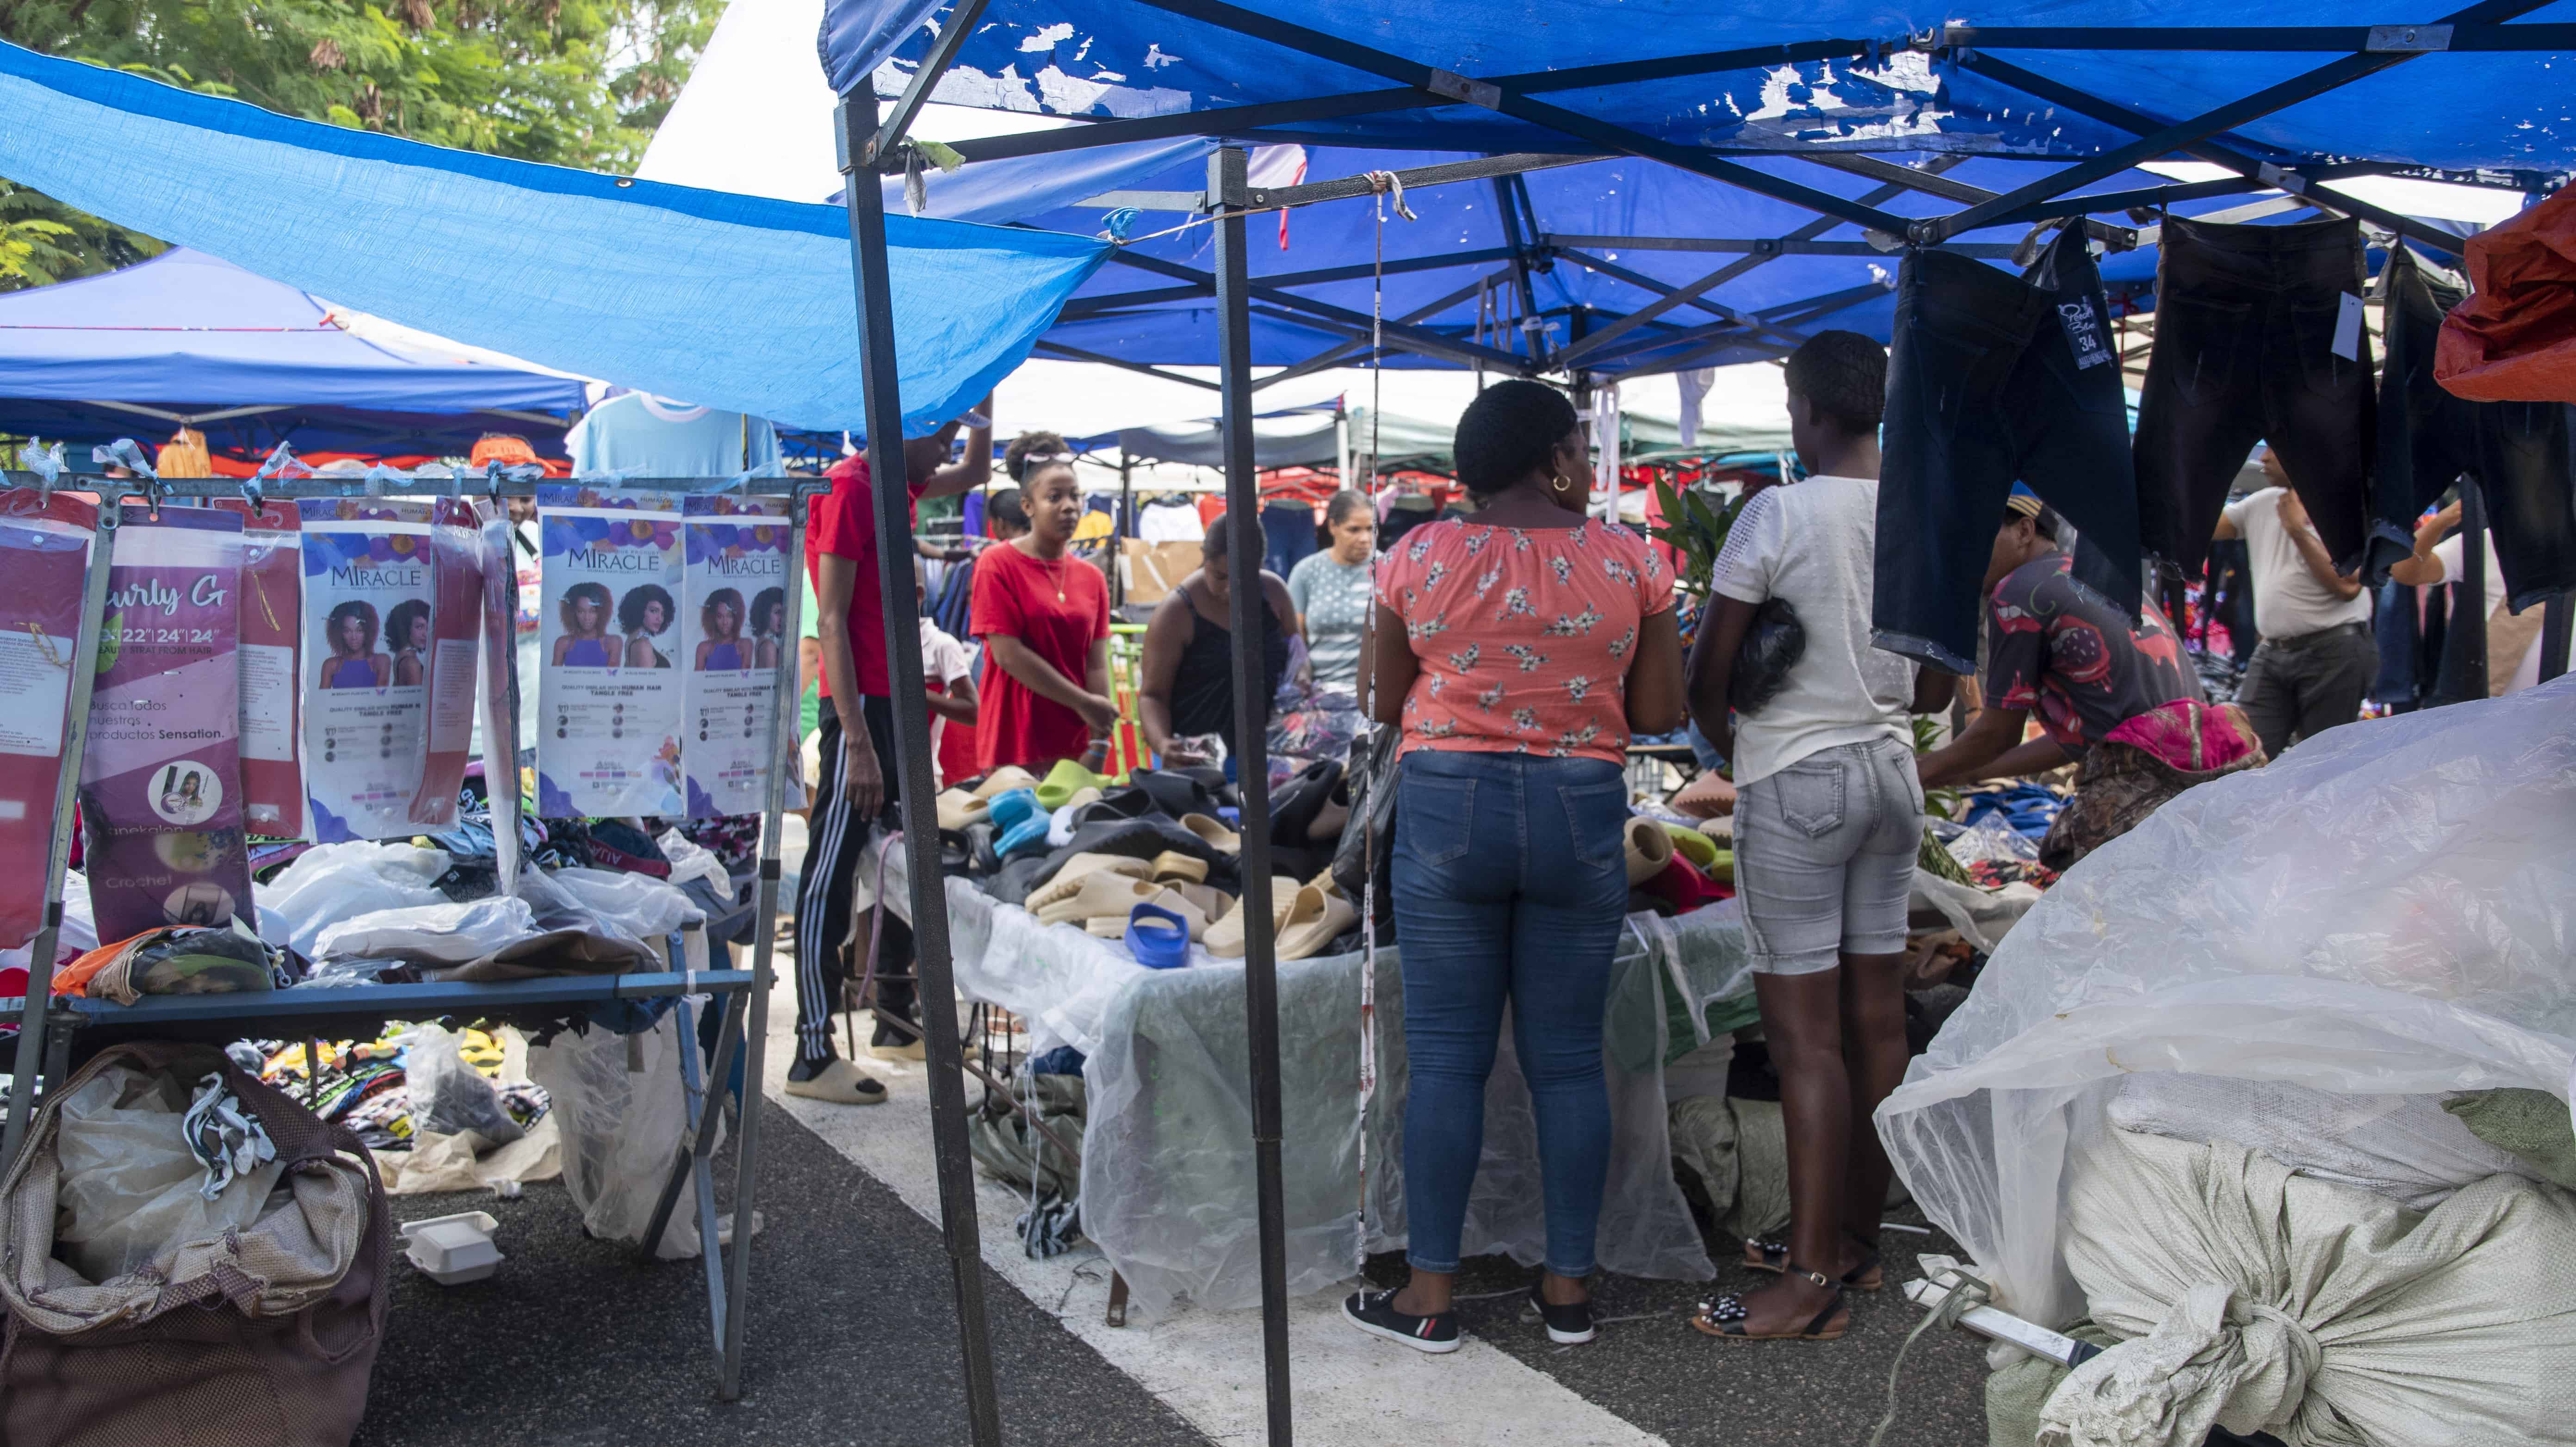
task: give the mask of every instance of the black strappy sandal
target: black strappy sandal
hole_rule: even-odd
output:
[[[1749,1270],[1776,1275],[1788,1270],[1790,1249],[1783,1241],[1772,1238],[1745,1238],[1743,1264]],[[1855,1236],[1864,1248],[1863,1260],[1840,1278],[1845,1288],[1869,1292],[1881,1291],[1884,1285],[1883,1260],[1875,1242]]]
[[[1754,1334],[1744,1330],[1750,1312],[1739,1295],[1728,1295],[1701,1303],[1688,1324],[1703,1334],[1723,1339],[1745,1341],[1788,1340],[1833,1341],[1845,1336],[1850,1324],[1843,1286],[1823,1274],[1791,1264],[1784,1273],[1802,1277],[1832,1293],[1825,1306],[1800,1331]]]

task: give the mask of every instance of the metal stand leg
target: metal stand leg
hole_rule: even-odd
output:
[[[713,1339],[721,1353],[729,1314],[712,1168],[723,1104],[730,1093],[730,1072],[744,1013],[742,996],[728,994],[722,1005],[714,1056],[705,1073],[700,1073],[694,1009],[685,997],[676,1006],[681,1038],[681,1067],[689,1120],[677,1157],[648,1224],[641,1250],[647,1261],[654,1259],[684,1186],[694,1192]],[[750,1246],[751,1218],[738,1209],[732,1251],[742,1253]]]
[[[43,922],[30,942],[29,978],[18,1039],[13,1083],[0,1136],[0,1173],[7,1171],[25,1134],[41,1070],[51,1069],[50,1080],[64,1078],[60,1062],[68,1057],[68,1032],[51,1030],[49,1003],[62,915],[62,886],[67,867],[96,669],[85,665],[98,656],[120,505],[112,495],[102,499],[94,529],[83,607],[70,658],[79,666],[72,667],[60,770],[54,801]]]
[[[769,1003],[774,978],[786,773],[799,760],[797,658],[793,649],[783,649],[773,680],[773,717],[777,738],[766,785],[761,852],[756,890],[752,978],[742,1007],[747,1016],[742,1036],[746,1053],[740,1110],[734,1200],[738,1229],[726,1265],[718,1392],[720,1400],[736,1401],[741,1393],[741,1365],[756,1179]],[[791,494],[787,558],[802,558],[808,499],[802,491]],[[783,599],[782,637],[799,637],[802,589],[789,587]],[[729,1079],[729,1064],[719,1043],[718,1079]]]

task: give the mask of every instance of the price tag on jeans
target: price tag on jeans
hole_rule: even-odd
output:
[[[2101,320],[2089,297],[2081,297],[2076,300],[2058,303],[2056,308],[2079,371],[2114,360],[2113,354],[2105,336]]]
[[[2331,348],[2334,354],[2348,360],[2358,361],[2360,344],[2364,328],[2364,304],[2362,298],[2349,292],[2340,295],[2340,308]]]

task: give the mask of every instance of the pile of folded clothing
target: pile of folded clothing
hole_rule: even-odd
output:
[[[944,868],[962,874],[1001,902],[1026,908],[1044,923],[1073,925],[1101,938],[1123,941],[1145,964],[1182,965],[1192,944],[1221,959],[1245,952],[1239,795],[1218,769],[1136,770],[1122,782],[1064,762],[1042,780],[1013,767],[947,790],[938,801]],[[1358,910],[1331,879],[1330,862],[1350,812],[1341,763],[1311,764],[1273,792],[1271,803],[1272,896],[1277,958],[1291,960],[1333,953],[1357,925]]]

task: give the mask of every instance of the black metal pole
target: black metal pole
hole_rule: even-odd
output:
[[[976,1447],[1000,1447],[1001,1431],[983,1289],[980,1241],[969,1148],[944,889],[939,864],[933,774],[913,570],[913,541],[883,200],[875,175],[851,162],[877,133],[877,99],[865,87],[841,100],[840,131],[861,346],[867,447],[887,651],[902,829],[927,1056],[934,1150],[943,1232],[951,1264],[972,1440]]]
[[[1241,212],[1248,194],[1246,150],[1229,145],[1210,156],[1209,207],[1224,217],[1215,223],[1222,444],[1226,481],[1231,587],[1230,627],[1237,642],[1232,661],[1236,728],[1233,743],[1241,801],[1242,908],[1246,927],[1245,973],[1269,1439],[1273,1447],[1292,1443],[1282,1163],[1282,1113],[1266,741],[1270,693],[1260,638],[1274,623],[1261,577],[1265,548],[1253,441],[1247,228]]]

